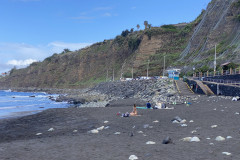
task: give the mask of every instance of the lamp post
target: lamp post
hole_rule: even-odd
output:
[[[193,67],[193,77],[195,77],[195,67]]]
[[[216,73],[216,44],[215,47],[215,52],[214,65],[214,77]]]
[[[148,73],[149,65],[149,61],[148,59],[147,70],[147,80],[148,78]]]
[[[164,76],[165,71],[165,55],[164,57],[164,63],[163,74],[163,78],[165,75]]]
[[[133,66],[132,68],[132,80],[133,78]]]

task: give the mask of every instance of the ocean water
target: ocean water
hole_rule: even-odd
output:
[[[0,90],[0,119],[15,117],[20,117],[22,116],[34,114],[50,108],[66,108],[70,105],[65,102],[56,102],[49,99],[49,96],[52,96],[56,98],[59,95],[55,95],[43,93],[20,92],[13,92],[9,90]]]

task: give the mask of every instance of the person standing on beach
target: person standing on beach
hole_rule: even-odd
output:
[[[148,101],[147,105],[146,103],[148,109],[152,108],[151,107],[151,103]]]

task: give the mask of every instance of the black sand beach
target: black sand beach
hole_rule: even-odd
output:
[[[56,109],[50,109],[37,114],[15,119],[0,120],[0,160],[37,160],[41,159],[62,160],[125,160],[129,159],[130,155],[136,155],[138,159],[149,160],[157,160],[161,159],[168,160],[203,160],[240,159],[240,153],[239,149],[240,145],[240,114],[240,103],[231,101],[231,99],[224,97],[213,97],[201,96],[196,102],[192,102],[189,106],[185,104],[177,105],[167,105],[176,109],[171,110],[155,110],[137,109],[141,116],[124,118],[117,115],[118,112],[131,112],[132,106],[125,106],[121,101],[121,106],[101,108],[78,108]],[[186,120],[186,126],[182,128],[181,124],[173,124],[171,120],[177,116]],[[197,136],[201,142],[189,142],[181,141],[181,138]],[[99,133],[91,133],[87,132],[102,126],[108,129],[99,130]],[[162,144],[163,139],[168,136],[172,139],[172,143],[168,144]],[[220,142],[215,140],[218,135],[226,138],[225,140]],[[157,144],[145,144],[149,141],[153,141]],[[221,154],[228,151],[231,155]],[[214,129],[211,125],[217,125]]]

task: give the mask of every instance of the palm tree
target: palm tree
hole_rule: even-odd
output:
[[[147,30],[148,25],[148,21],[144,21],[145,30],[146,28]]]
[[[136,27],[137,27],[138,30],[140,27],[140,25],[138,23]]]

